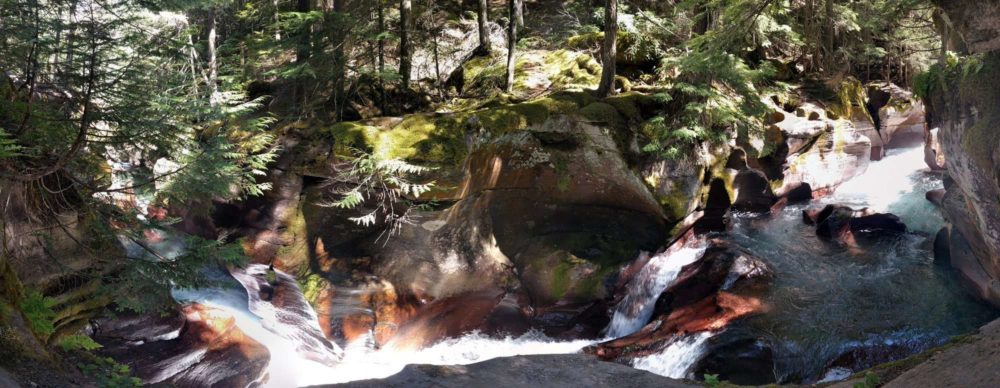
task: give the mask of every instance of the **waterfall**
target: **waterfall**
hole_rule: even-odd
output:
[[[631,282],[627,286],[626,295],[617,306],[612,319],[606,331],[609,338],[617,338],[634,333],[648,323],[654,311],[656,301],[660,294],[672,284],[684,266],[694,262],[704,253],[706,246],[705,242],[694,242],[675,248],[671,248],[652,257]]]
[[[892,213],[900,217],[909,229],[931,234],[936,233],[944,222],[940,212],[925,199],[925,192],[943,187],[940,178],[930,172],[923,160],[924,154],[922,147],[905,149],[890,149],[885,157],[880,161],[872,163],[864,173],[840,185],[831,196],[821,199],[822,203],[847,205],[856,209],[867,208],[873,212]]]
[[[688,378],[687,373],[701,357],[706,350],[705,343],[714,334],[710,332],[701,332],[676,339],[658,354],[637,358],[633,362],[633,367],[671,378]]]
[[[445,340],[424,349],[401,351],[389,349],[375,349],[371,336],[363,336],[341,349],[325,340],[320,331],[315,312],[306,302],[292,276],[276,271],[278,286],[285,289],[275,294],[271,301],[261,299],[261,288],[265,282],[266,265],[252,265],[244,270],[235,269],[230,272],[245,289],[226,288],[220,289],[173,290],[173,296],[179,301],[196,302],[232,313],[238,328],[248,336],[267,348],[271,356],[266,377],[262,376],[262,385],[269,387],[287,387],[342,383],[352,381],[387,377],[399,372],[409,364],[462,365],[485,361],[493,358],[537,354],[563,354],[579,352],[583,348],[596,342],[591,340],[556,340],[534,330],[517,337],[495,338],[476,332]],[[164,360],[162,381],[198,361],[198,355],[192,354]]]

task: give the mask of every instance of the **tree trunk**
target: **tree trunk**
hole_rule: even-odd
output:
[[[349,33],[349,27],[342,22],[338,22],[333,32],[333,46],[334,59],[333,63],[334,67],[334,84],[333,97],[335,117],[338,122],[342,117],[343,110],[346,105],[346,94],[347,60],[346,47],[347,37]],[[334,18],[339,18],[339,14],[346,13],[345,3],[344,5],[345,0],[332,0],[332,4],[327,4],[328,9],[332,10]],[[321,47],[318,51],[322,51]]]
[[[506,67],[506,77],[505,90],[508,94],[513,90],[515,61],[515,53],[517,38],[517,26],[516,17],[518,0],[508,0],[508,8],[510,20],[508,24],[508,55]]]
[[[296,64],[304,64],[310,55],[310,28],[302,28],[299,32],[299,42],[296,54]],[[296,12],[305,13],[310,11],[310,0],[298,0],[296,8]]]
[[[208,64],[208,85],[210,93],[210,105],[214,107],[218,105],[219,92],[218,89],[218,73],[217,46],[217,33],[216,12],[215,8],[210,8],[208,18],[207,56]]]
[[[377,54],[378,71],[379,73],[378,82],[380,97],[379,105],[382,114],[384,115],[386,110],[386,101],[385,87],[383,79],[385,72],[385,40],[383,35],[386,31],[385,24],[384,7],[383,0],[376,0],[377,4],[377,21],[378,25]]]
[[[832,71],[834,56],[834,36],[835,32],[833,27],[834,25],[834,0],[826,0],[825,5],[824,41],[825,57],[825,70],[828,72]]]
[[[411,67],[411,53],[409,35],[411,12],[412,7],[411,0],[400,0],[400,48],[399,46],[400,57],[399,72],[401,76],[403,89],[407,89],[410,87]]]
[[[273,0],[274,14],[274,23],[275,27],[274,36],[275,41],[281,41],[281,31],[279,27],[280,19],[280,11],[279,0]]]
[[[514,0],[514,15],[515,15],[512,19],[516,21],[516,27],[518,31],[524,31],[524,7],[523,0]]]
[[[597,91],[597,95],[602,98],[614,93],[614,84],[616,69],[616,50],[617,22],[617,0],[607,0],[606,3],[604,19],[605,26],[604,31],[604,39],[601,51],[603,65],[600,83]]]
[[[489,55],[492,50],[491,41],[489,37],[488,22],[488,0],[479,0],[478,11],[478,24],[479,46],[477,50],[483,55]]]
[[[692,32],[697,35],[701,35],[706,33],[709,28],[709,23],[710,17],[708,9],[706,7],[704,1],[696,3],[694,10],[695,14],[694,16],[695,18],[694,24],[692,28]]]

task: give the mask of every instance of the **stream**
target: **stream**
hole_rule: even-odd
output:
[[[902,358],[947,341],[952,336],[967,333],[997,316],[996,312],[965,294],[949,266],[934,263],[930,241],[945,221],[923,193],[942,186],[940,176],[925,172],[921,149],[893,149],[881,162],[873,162],[867,172],[842,185],[833,195],[806,204],[789,206],[772,215],[736,214],[731,232],[712,237],[725,239],[765,261],[775,271],[774,283],[763,296],[766,312],[739,320],[723,331],[694,333],[674,340],[661,352],[632,360],[632,366],[674,378],[699,377],[705,373],[720,373],[738,383],[833,381],[881,362]],[[244,269],[234,269],[232,286],[220,289],[174,290],[177,301],[196,302],[233,313],[238,327],[269,350],[272,356],[263,385],[280,387],[335,383],[385,377],[397,373],[407,364],[468,364],[513,355],[575,353],[599,340],[554,340],[534,330],[518,337],[492,338],[475,331],[413,352],[374,348],[371,334],[341,348],[323,338],[314,312],[302,296],[293,276],[278,272],[277,280],[289,295],[280,309],[259,298],[267,267],[253,264]],[[658,296],[671,284],[683,266],[697,260],[705,249],[704,240],[695,240],[654,255],[628,286],[625,298],[615,307],[605,340],[635,333],[650,320]],[[828,204],[839,204],[897,214],[911,230],[903,235],[866,241],[854,246],[818,239],[814,228],[803,223],[801,212]],[[716,360],[733,370],[718,370]]]

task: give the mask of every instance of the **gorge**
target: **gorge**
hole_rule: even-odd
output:
[[[1000,140],[995,111],[1000,108],[1000,1],[889,0],[715,1],[570,0],[448,1],[35,2],[3,1],[0,22],[0,203],[3,249],[0,258],[0,387],[178,386],[183,387],[430,386],[758,386],[762,385],[992,387],[1000,382]]]

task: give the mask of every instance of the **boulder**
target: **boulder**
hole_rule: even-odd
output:
[[[696,363],[693,370],[696,376],[702,376],[708,374],[718,375],[720,381],[726,381],[734,384],[758,386],[776,382],[774,352],[770,345],[765,341],[746,331],[737,329],[730,329],[712,338],[707,342],[703,357]]]
[[[702,215],[694,224],[693,228],[695,233],[722,232],[728,229],[728,220],[726,217],[731,206],[731,202],[728,190],[724,181],[719,178],[715,178],[710,182],[706,203]]]
[[[753,212],[766,212],[778,201],[770,186],[770,183],[764,173],[753,169],[745,168],[736,175],[733,183],[733,187],[736,197],[732,204],[732,209],[736,211]]]
[[[845,206],[828,205],[817,214],[815,221],[817,226],[816,233],[818,236],[828,238],[842,238],[845,234],[850,232],[850,223],[855,213],[853,209]]]
[[[882,234],[889,233],[905,233],[908,227],[902,222],[898,216],[892,214],[882,213],[877,213],[853,218],[850,221],[850,231],[853,233],[878,233]]]
[[[924,161],[932,170],[939,171],[946,170],[946,157],[939,138],[939,128],[929,128],[925,127],[924,146]]]
[[[887,234],[905,233],[907,229],[906,225],[895,215],[886,213],[868,213],[866,209],[856,211],[847,206],[835,205],[828,205],[821,210],[803,210],[803,221],[807,224],[816,225],[816,234],[821,237],[846,241],[851,241],[854,234],[865,234],[871,236],[875,236]]]
[[[776,177],[768,173],[770,179],[782,179],[782,186],[775,189],[775,193],[780,196],[803,183],[808,183],[814,191],[831,188],[864,172],[870,159],[872,141],[866,136],[864,128],[857,127],[866,121],[853,122],[846,119],[838,119],[815,104],[806,102],[797,107],[803,110],[803,115],[783,114],[772,119],[773,123],[768,126],[767,132],[775,134],[769,143],[779,143],[772,154],[767,157],[759,159],[760,169],[765,172],[771,169],[777,170]],[[763,100],[777,112],[783,109],[770,99]]]
[[[788,191],[785,195],[785,197],[790,204],[806,202],[813,200],[813,191],[811,186],[807,183],[802,183]]]
[[[925,198],[937,206],[942,206],[946,193],[946,189],[937,189],[929,191],[925,194]]]

